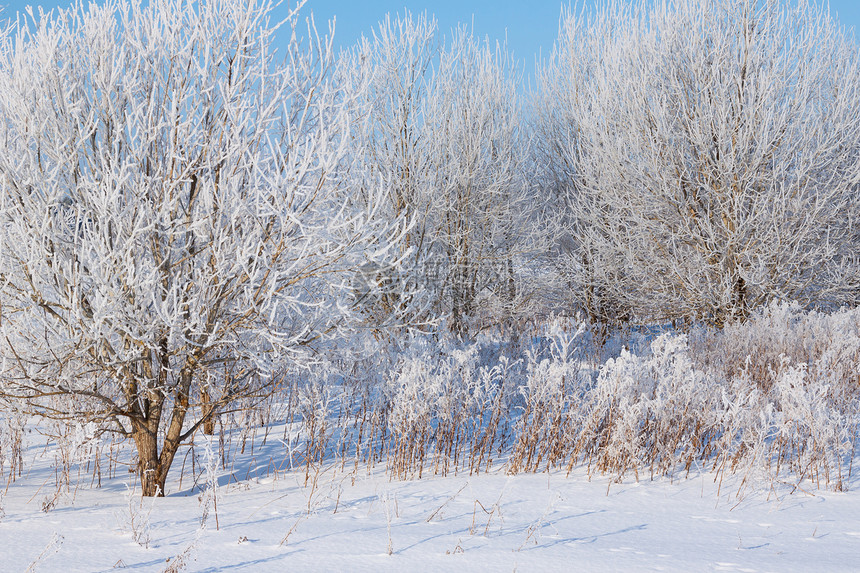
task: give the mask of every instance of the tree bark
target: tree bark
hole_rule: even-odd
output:
[[[214,408],[211,404],[211,400],[207,389],[201,388],[200,393],[202,414],[204,418],[203,427],[203,435],[211,436],[215,434],[215,421]]]
[[[133,434],[133,438],[137,449],[138,459],[138,473],[144,497],[163,497],[166,473],[163,469],[158,451],[158,437],[157,428],[153,431],[144,423],[137,423]]]
[[[188,396],[192,377],[193,364],[197,362],[194,356],[179,375],[179,382],[174,390],[172,409],[169,422],[160,451],[158,440],[160,424],[165,404],[164,394],[158,391],[150,392],[138,413],[138,417],[132,420],[133,428],[133,437],[138,453],[138,472],[144,497],[164,497],[165,491],[166,479],[175,456],[182,441],[182,430],[189,404]],[[165,386],[165,381],[161,380],[161,387]]]

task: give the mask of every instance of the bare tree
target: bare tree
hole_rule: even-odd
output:
[[[451,328],[462,333],[468,330],[468,323],[478,315],[480,299],[501,301],[509,314],[516,296],[513,259],[528,230],[519,225],[528,211],[521,171],[527,145],[521,136],[517,69],[505,48],[476,40],[464,26],[453,31],[447,46],[436,44],[434,21],[407,15],[395,20],[385,19],[371,41],[365,38],[352,53],[353,89],[359,96],[355,114],[362,130],[356,140],[357,154],[362,158],[365,189],[382,184],[388,198],[388,211],[394,216],[406,215],[414,224],[400,250],[409,255],[413,278],[434,292],[436,312],[449,316]]]
[[[330,175],[337,172],[346,151],[348,115],[333,82],[331,40],[318,38],[311,23],[304,32],[294,11],[284,24],[291,35],[282,61],[275,61],[272,46],[276,27],[269,19],[272,3],[240,0],[152,0],[145,4],[121,0],[103,7],[75,8],[18,27],[14,38],[4,44],[0,69],[0,339],[2,394],[46,416],[86,418],[135,440],[143,495],[161,495],[177,448],[218,411],[272,390],[280,365],[301,359],[303,349],[336,332],[344,320],[347,272],[364,259],[386,265],[403,224],[376,225],[373,196],[360,213],[347,208],[342,189]]]
[[[402,292],[411,288],[403,283],[427,287],[423,270],[427,268],[432,236],[428,237],[427,213],[429,196],[426,188],[432,166],[424,124],[424,102],[432,73],[431,64],[438,55],[435,20],[422,15],[415,18],[408,13],[396,18],[386,16],[371,38],[363,37],[354,48],[343,55],[340,70],[347,90],[351,95],[351,116],[354,123],[352,153],[358,160],[352,163],[347,177],[353,190],[353,201],[362,206],[381,189],[385,198],[379,216],[406,220],[410,225],[396,249],[405,262],[404,274],[392,273],[392,269],[372,264],[363,265],[359,282],[358,303],[379,325],[398,317],[396,311],[403,301]],[[427,305],[414,304],[410,307],[421,313]],[[432,316],[414,317],[430,321]]]
[[[751,309],[773,299],[787,299],[816,304],[842,303],[856,287],[857,268],[851,238],[856,221],[860,130],[860,70],[857,43],[821,7],[802,0],[796,5],[750,0],[677,0],[629,5],[616,1],[596,11],[564,16],[558,47],[541,76],[540,118],[548,140],[543,142],[568,199],[575,256],[572,262],[586,298],[599,289],[607,299],[635,311],[640,317],[705,319],[718,325],[747,316]]]
[[[439,245],[448,265],[446,286],[450,304],[452,328],[460,332],[467,331],[469,319],[476,317],[481,296],[493,291],[510,307],[516,295],[512,261],[518,242],[528,236],[528,229],[516,224],[526,220],[527,202],[523,193],[522,166],[527,145],[520,132],[518,73],[505,47],[477,41],[464,26],[454,31],[450,46],[442,52],[433,88],[428,97],[426,118],[435,170],[432,190],[435,200],[431,205]]]
[[[608,238],[605,234],[604,217],[594,195],[586,192],[591,186],[586,173],[578,166],[583,159],[584,142],[580,138],[579,124],[590,121],[588,94],[593,87],[594,77],[602,64],[604,34],[612,25],[604,21],[613,12],[624,9],[622,5],[604,6],[603,10],[590,14],[587,26],[567,12],[562,14],[558,43],[549,61],[539,62],[537,68],[537,89],[531,96],[532,164],[534,184],[540,189],[543,227],[552,271],[547,286],[556,291],[560,304],[582,310],[592,323],[610,324],[625,319],[627,309],[613,289],[618,271],[614,257],[604,260],[602,256],[611,250],[603,247]],[[628,13],[614,15],[616,23],[623,22]]]

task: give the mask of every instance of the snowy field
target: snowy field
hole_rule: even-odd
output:
[[[562,12],[557,42],[529,79],[506,46],[459,26],[449,35],[430,14],[387,17],[355,46],[336,51],[333,25],[316,28],[301,0],[283,19],[272,11],[280,2],[237,0],[112,0],[22,16],[0,33],[0,573],[28,571],[718,571],[860,571],[860,52],[855,35],[813,0],[619,0]]]
[[[210,439],[199,431],[176,454],[161,498],[142,497],[137,452],[132,442],[97,432],[95,424],[69,424],[7,412],[0,419],[0,475],[8,485],[0,491],[0,571],[380,571],[856,571],[860,562],[860,479],[857,475],[859,310],[820,316],[781,306],[754,322],[713,334],[632,336],[613,359],[589,358],[587,339],[580,332],[551,327],[551,335],[531,341],[516,362],[502,356],[498,340],[427,347],[418,341],[387,367],[384,355],[353,369],[367,378],[347,381],[340,370],[313,370],[282,385],[269,399],[220,415],[216,433]]]
[[[507,475],[501,469],[477,476],[458,475],[407,481],[391,480],[385,470],[332,465],[311,476],[306,487],[304,469],[274,473],[268,477],[244,480],[228,474],[199,471],[196,490],[173,479],[167,497],[142,499],[134,491],[134,475],[103,479],[101,488],[89,488],[89,477],[77,489],[55,496],[56,470],[49,461],[51,448],[31,444],[25,453],[33,461],[24,477],[10,485],[4,497],[5,515],[0,522],[0,571],[288,571],[611,571],[856,571],[860,552],[860,496],[856,482],[848,493],[794,489],[786,483],[767,489],[744,486],[737,475],[715,484],[714,473],[699,472],[688,478],[614,482],[608,477],[588,478],[584,471]]]

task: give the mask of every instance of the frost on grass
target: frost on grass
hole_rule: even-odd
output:
[[[618,334],[597,350],[590,327],[572,319],[555,319],[535,327],[517,343],[488,332],[471,343],[451,337],[415,337],[407,347],[380,342],[374,355],[293,371],[275,395],[221,416],[215,436],[198,435],[179,455],[167,498],[155,504],[124,493],[119,504],[118,527],[142,551],[162,555],[161,566],[177,570],[210,562],[206,548],[229,539],[231,546],[257,551],[262,536],[280,551],[298,551],[326,536],[318,527],[345,527],[365,519],[375,524],[374,554],[398,559],[415,551],[410,531],[462,522],[440,551],[451,556],[469,555],[481,546],[506,540],[506,551],[528,556],[533,549],[552,547],[564,535],[593,539],[568,530],[565,520],[574,507],[579,520],[601,514],[594,494],[630,495],[633,481],[655,480],[651,488],[671,488],[699,504],[735,504],[767,494],[775,511],[817,499],[837,500],[827,490],[846,490],[851,484],[857,430],[860,311],[813,313],[778,304],[731,328]],[[4,449],[4,465],[13,503],[6,511],[20,524],[22,501],[17,487],[36,492],[35,501],[57,490],[50,517],[56,520],[95,497],[111,496],[119,480],[137,489],[135,474],[116,470],[133,455],[129,448],[90,436],[85,427],[70,426],[64,442],[26,449],[24,478],[12,483],[20,468],[9,463],[10,449]],[[601,486],[583,498],[570,499],[569,490],[592,480]],[[532,483],[528,500],[510,496],[519,483]],[[176,525],[165,525],[164,511],[183,513]],[[644,523],[628,523],[616,535],[633,535]],[[744,530],[742,546],[749,546],[756,534]],[[174,540],[163,532],[167,526],[182,532]],[[102,471],[101,488],[91,474]],[[802,534],[816,540],[819,534],[812,530]]]
[[[698,329],[686,334],[668,332],[653,338],[644,351],[632,352],[624,348],[601,364],[595,364],[577,343],[588,344],[583,327],[564,330],[552,325],[540,343],[526,349],[512,367],[509,358],[498,357],[479,363],[475,357],[489,354],[480,344],[436,354],[436,359],[410,359],[396,372],[396,390],[389,404],[394,459],[407,466],[423,467],[423,455],[433,455],[435,473],[473,467],[487,438],[505,450],[505,471],[516,472],[584,465],[592,472],[634,477],[685,474],[696,468],[742,475],[758,484],[786,480],[797,484],[810,479],[817,487],[845,488],[851,472],[857,437],[858,388],[856,375],[860,353],[857,310],[830,314],[810,313],[786,304],[767,308],[745,324],[718,330]]]
[[[860,310],[845,310],[828,314],[804,311],[792,305],[773,305],[754,315],[748,322],[718,330],[697,327],[687,332],[619,334],[601,346],[588,325],[569,319],[552,319],[515,343],[490,332],[469,343],[450,336],[416,336],[407,344],[379,341],[372,356],[336,359],[314,368],[293,370],[273,395],[220,416],[217,436],[199,436],[181,451],[176,463],[179,490],[201,488],[204,511],[218,524],[218,484],[297,474],[308,491],[306,513],[313,513],[331,467],[385,473],[394,478],[411,479],[502,471],[511,474],[559,470],[628,479],[680,478],[710,472],[719,483],[728,475],[741,478],[738,493],[783,484],[792,488],[846,490],[851,484],[858,432],[860,349]],[[46,511],[73,503],[81,489],[112,482],[130,460],[123,444],[93,433],[90,426],[55,424],[48,429],[54,444],[39,453],[53,459],[52,485],[39,493]],[[1,452],[6,482],[11,484],[23,473],[21,445],[11,439]],[[127,503],[132,533],[145,545],[145,510]],[[21,441],[20,419],[7,417],[5,433]]]

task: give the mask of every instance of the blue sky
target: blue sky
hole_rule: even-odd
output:
[[[313,10],[316,18],[337,15],[336,36],[341,36],[341,40],[351,45],[362,33],[367,34],[386,13],[397,14],[407,9],[414,14],[425,12],[435,15],[439,23],[440,31],[446,34],[459,23],[473,24],[478,35],[501,40],[507,38],[509,45],[519,59],[533,60],[534,56],[542,47],[545,52],[550,51],[558,30],[558,24],[562,3],[557,0],[435,0],[369,0],[361,1],[339,0],[310,0],[306,6]]]
[[[308,0],[306,7],[312,9],[318,23],[337,14],[335,37],[340,45],[350,45],[358,39],[362,33],[367,34],[386,13],[396,14],[407,8],[414,14],[426,11],[436,16],[442,32],[446,33],[459,22],[470,24],[474,22],[476,32],[482,37],[487,35],[492,39],[507,39],[515,57],[526,62],[527,70],[531,68],[536,54],[542,50],[545,55],[550,53],[558,31],[558,23],[562,5],[568,5],[568,1],[551,0],[319,0]],[[831,11],[837,13],[840,23],[860,30],[860,0],[831,0]],[[588,0],[585,4],[591,4],[596,0]]]
[[[524,62],[526,74],[531,72],[536,54],[542,50],[544,54],[549,54],[557,34],[559,16],[562,4],[560,0],[309,0],[302,12],[306,14],[313,11],[319,31],[325,31],[326,21],[337,15],[335,42],[340,47],[350,46],[363,34],[369,34],[381,18],[387,13],[398,14],[407,9],[414,14],[427,12],[436,15],[441,31],[446,34],[458,23],[473,24],[478,35],[498,39],[506,39],[516,58]],[[838,13],[840,22],[849,27],[860,28],[860,0],[830,0],[831,11]],[[6,1],[6,14],[11,15],[29,4],[40,5],[47,9],[69,4],[71,0],[45,0],[41,2],[30,0]],[[291,5],[296,0],[288,0]]]

